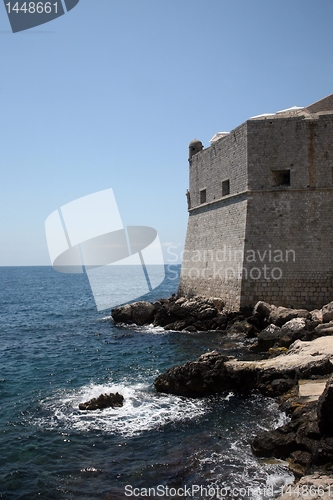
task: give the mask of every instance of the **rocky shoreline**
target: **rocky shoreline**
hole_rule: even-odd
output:
[[[289,423],[274,430],[262,432],[252,441],[252,451],[259,457],[273,457],[286,460],[297,479],[302,478],[303,484],[316,484],[316,477],[324,478],[327,484],[332,484],[333,461],[333,301],[320,310],[308,311],[304,309],[298,310],[279,307],[259,301],[253,310],[230,312],[225,310],[223,301],[218,298],[193,297],[189,299],[173,296],[153,303],[138,302],[113,309],[112,316],[115,322],[140,325],[151,324],[170,330],[189,332],[214,330],[224,335],[239,335],[245,339],[252,338],[251,352],[265,353],[266,360],[242,361],[226,356],[221,352],[215,351],[202,354],[197,361],[190,361],[181,366],[172,367],[156,378],[154,383],[156,391],[195,398],[232,391],[236,393],[250,394],[254,389],[267,396],[277,398],[280,407],[289,417]],[[296,490],[289,492],[288,498],[293,498],[296,494]]]

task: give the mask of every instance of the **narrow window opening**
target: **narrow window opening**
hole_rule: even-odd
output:
[[[285,186],[290,186],[290,170],[284,169],[286,170],[272,170],[271,173],[271,183],[272,187]]]
[[[230,194],[230,180],[228,179],[229,180],[222,181],[222,196],[225,196]]]
[[[204,190],[200,190],[200,202],[201,204],[206,203],[206,189],[202,189]]]

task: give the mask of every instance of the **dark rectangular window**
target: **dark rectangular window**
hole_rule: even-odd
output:
[[[206,203],[206,189],[202,189],[204,190],[200,190],[200,202],[201,204]]]
[[[225,196],[230,194],[230,183],[229,178],[228,180],[222,181],[222,196]]]
[[[285,186],[290,186],[290,172],[289,168],[284,170],[272,170],[271,173],[271,183],[272,187]]]

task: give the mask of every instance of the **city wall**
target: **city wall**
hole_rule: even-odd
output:
[[[333,153],[332,147],[333,129],[333,114],[326,114],[306,119],[299,117],[250,120],[202,151],[194,155],[190,162],[190,208],[179,294],[188,295],[218,296],[224,299],[229,309],[236,310],[245,306],[251,306],[261,299],[281,306],[315,308],[333,300]]]

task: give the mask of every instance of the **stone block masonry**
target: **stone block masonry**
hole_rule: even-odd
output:
[[[178,294],[183,295],[221,296],[230,310],[238,310],[243,307],[253,306],[259,299],[282,306],[313,309],[333,300],[333,95],[305,108],[293,108],[275,114],[255,117],[215,141],[206,149],[199,148],[190,156],[189,217],[181,275]]]

